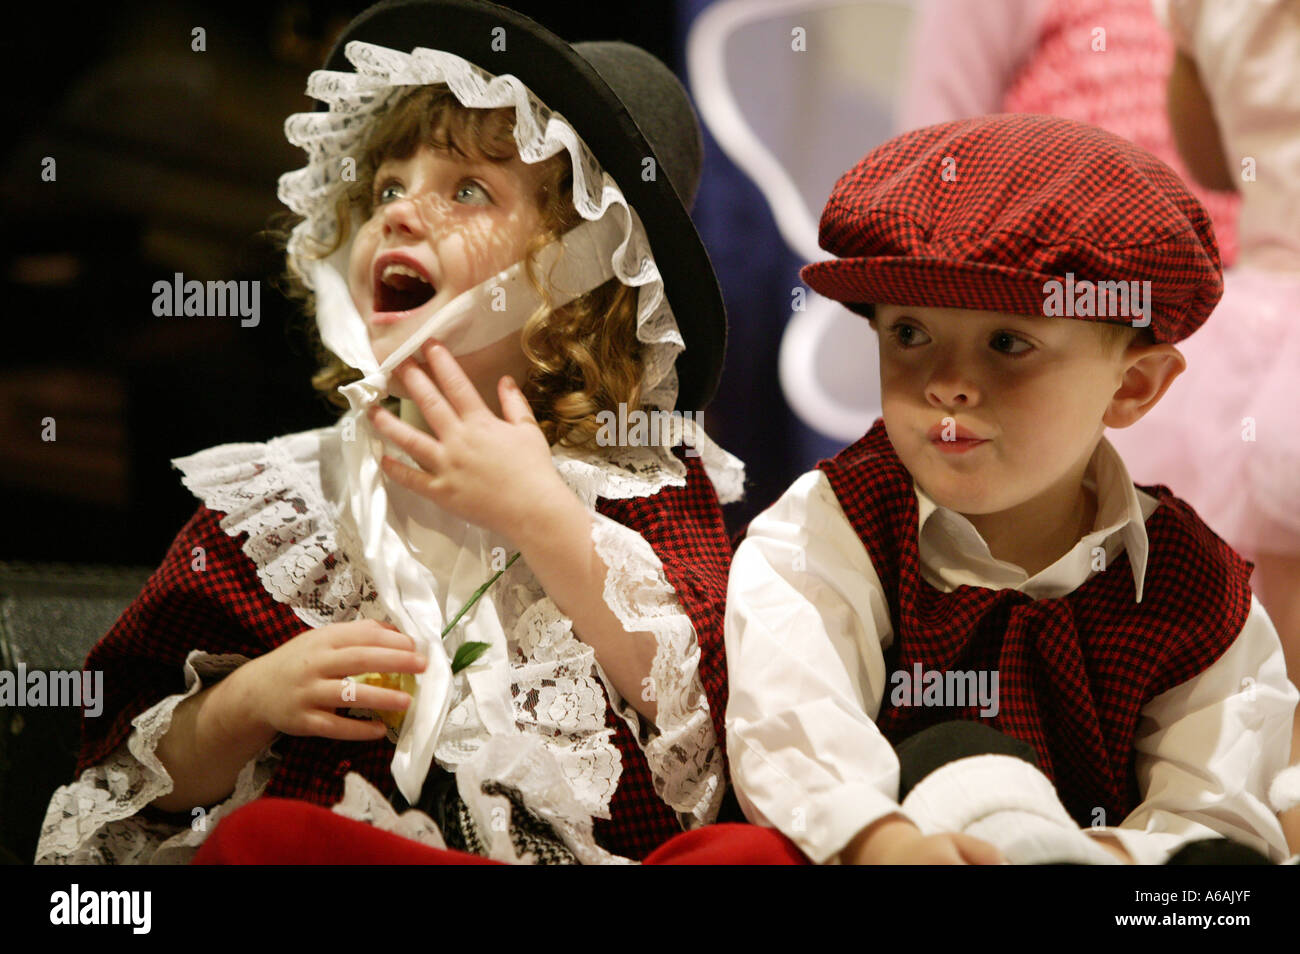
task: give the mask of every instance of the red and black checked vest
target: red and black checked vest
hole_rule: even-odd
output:
[[[1104,809],[1104,824],[1116,825],[1139,804],[1133,744],[1142,709],[1151,699],[1203,672],[1231,646],[1245,623],[1251,604],[1249,578],[1253,565],[1241,558],[1163,485],[1139,486],[1161,503],[1146,522],[1149,550],[1142,603],[1136,603],[1135,584],[1126,552],[1065,597],[1036,600],[1016,590],[961,586],[949,593],[939,592],[921,578],[918,551],[918,507],[911,476],[895,454],[880,418],[860,441],[820,464],[846,516],[864,544],[887,596],[895,637],[886,657],[890,672],[922,670],[998,671],[999,709],[986,723],[1033,746],[1041,769],[1055,784],[1064,805],[1082,827],[1093,823],[1096,808]],[[954,718],[979,720],[979,704],[946,708],[893,704],[890,680],[877,724],[894,745],[928,726]]]

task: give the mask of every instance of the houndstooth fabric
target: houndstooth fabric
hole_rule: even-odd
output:
[[[1164,485],[1140,487],[1161,503],[1145,524],[1151,548],[1141,604],[1136,602],[1133,575],[1125,553],[1064,598],[1035,600],[1017,590],[962,586],[944,594],[921,579],[918,550],[918,507],[912,479],[892,448],[882,419],[862,439],[833,458],[820,463],[849,522],[859,534],[885,589],[896,638],[886,657],[891,671],[937,670],[998,671],[1000,708],[989,725],[1034,746],[1042,771],[1056,784],[1062,802],[1081,826],[1091,824],[1099,807],[1112,819],[1124,819],[1141,802],[1135,772],[1134,736],[1144,707],[1152,698],[1202,673],[1230,647],[1243,627],[1251,606],[1250,563],[1240,558]],[[950,719],[980,720],[979,707],[895,706],[887,696],[877,719],[881,732],[895,745],[926,727]]]
[[[307,629],[287,605],[276,601],[259,582],[255,563],[240,550],[247,534],[232,538],[219,526],[222,515],[201,505],[176,538],[144,589],[87,657],[86,669],[104,671],[104,708],[99,718],[83,718],[77,774],[105,760],[129,735],[133,718],[166,697],[184,691],[183,662],[191,649],[256,658]],[[720,747],[725,739],[726,671],[722,630],[727,574],[731,553],[717,497],[699,458],[684,456],[680,447],[674,451],[688,468],[685,487],[666,487],[650,497],[598,502],[597,510],[642,534],[663,564],[665,575],[694,625],[700,647],[699,671]],[[314,737],[281,736],[274,746],[280,757],[264,795],[300,799],[328,807],[340,801],[345,774],[356,770],[388,797],[394,788],[390,767],[394,749],[390,741],[355,742]],[[596,842],[612,853],[639,860],[682,829],[673,811],[657,796],[647,762],[625,722],[609,709],[606,715],[622,760],[622,774],[610,805],[611,819],[596,822]],[[203,548],[203,570],[193,569],[195,548]]]
[[[1034,316],[1047,316],[1048,282],[1151,282],[1150,330],[1158,342],[1181,341],[1202,325],[1223,293],[1221,260],[1208,213],[1169,167],[1134,144],[1094,126],[1046,115],[1000,114],[939,124],[897,136],[871,152],[837,182],[820,219],[819,244],[838,259],[806,265],[800,274],[812,289],[870,317],[875,304],[976,309]],[[1080,319],[1130,323],[1130,317],[1071,315]]]

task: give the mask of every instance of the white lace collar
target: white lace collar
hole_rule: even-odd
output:
[[[336,452],[343,438],[341,421],[333,426],[277,437],[265,443],[234,443],[217,446],[171,461],[182,472],[182,483],[210,509],[225,514],[221,525],[230,535],[249,534],[244,549],[257,566],[259,578],[269,593],[314,627],[356,617],[361,606],[375,601],[374,583],[349,554],[361,555],[360,543],[352,540],[333,503],[340,489],[322,485],[321,455]],[[596,450],[553,447],[551,456],[563,480],[586,505],[594,509],[596,498],[626,499],[653,495],[666,487],[685,486],[686,466],[670,454],[672,467],[650,448],[625,447]],[[740,497],[744,465],[702,436],[697,448],[723,502]]]

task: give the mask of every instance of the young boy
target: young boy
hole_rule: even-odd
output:
[[[1181,851],[1180,861],[1286,857],[1282,831],[1266,800],[1267,784],[1286,763],[1297,692],[1287,680],[1277,633],[1248,588],[1251,568],[1164,486],[1136,487],[1102,432],[1130,425],[1153,407],[1186,364],[1173,346],[1205,322],[1222,292],[1220,259],[1207,214],[1170,169],[1135,146],[1094,127],[1046,116],[1000,114],[905,133],[875,150],[838,182],[821,218],[820,245],[839,258],[803,269],[808,285],[867,317],[879,335],[883,416],[861,440],[803,476],[752,525],[732,564],[725,626],[731,690],[726,719],[732,776],[747,817],[788,834],[814,862],[1054,862],[1162,864]]]

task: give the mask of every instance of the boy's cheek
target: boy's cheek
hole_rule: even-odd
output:
[[[900,362],[882,358],[879,373],[883,397],[896,397],[910,393],[924,397],[924,376]]]

